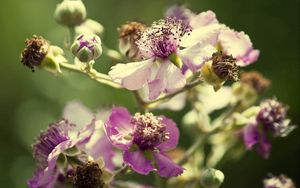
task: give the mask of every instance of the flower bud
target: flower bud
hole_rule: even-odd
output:
[[[54,13],[54,17],[57,22],[58,23],[65,26],[69,27],[73,27],[77,25],[80,25],[86,18],[87,12],[86,14],[86,9],[82,1],[80,0],[64,0],[62,3],[58,4]]]
[[[216,188],[220,187],[224,180],[224,174],[219,170],[211,168],[207,168],[201,175],[200,180],[201,185],[205,188]]]
[[[235,62],[237,60],[231,56],[228,56],[221,53],[223,52],[217,52],[212,55],[212,59],[204,64],[202,68],[201,69],[201,77],[209,84],[213,86],[215,91],[219,90],[222,86],[227,80],[232,81],[237,81],[238,79],[238,67]]]
[[[82,62],[89,62],[96,59],[101,56],[102,53],[101,40],[97,35],[93,34],[83,34],[79,36],[78,36],[72,45],[71,48],[72,53]]]
[[[25,42],[26,46],[22,53],[21,54],[21,61],[24,65],[28,67],[33,71],[35,71],[35,68],[38,68],[46,70],[52,73],[56,74],[61,72],[59,64],[62,63],[67,62],[63,55],[63,50],[60,48],[56,46],[50,45],[50,43],[42,37],[40,36],[36,36],[34,35],[31,39],[27,39]]]
[[[138,22],[127,22],[127,23],[123,25],[118,29],[119,33],[119,49],[122,54],[127,57],[131,59],[139,59],[138,54],[139,56],[139,51],[137,46],[135,42],[139,37],[139,32],[143,31],[147,27],[143,24]]]

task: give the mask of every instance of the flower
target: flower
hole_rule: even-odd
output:
[[[62,0],[64,1],[59,4],[58,4],[55,10],[54,15],[55,20],[60,24],[69,27],[73,27],[77,25],[80,25],[85,19],[87,15],[85,6],[81,0]]]
[[[133,62],[125,64],[118,64],[112,67],[109,74],[113,80],[121,84],[125,88],[131,90],[137,90],[147,86],[149,92],[148,97],[151,101],[163,93],[171,93],[185,86],[186,82],[186,79],[180,68],[181,68],[183,64],[193,71],[197,71],[199,67],[206,59],[210,58],[215,51],[213,47],[205,43],[201,43],[191,46],[190,48],[180,49],[181,41],[188,36],[191,31],[191,28],[180,20],[170,18],[166,18],[153,23],[150,27],[140,32],[138,39],[135,41],[139,50],[139,54],[144,60],[137,62]]]
[[[185,22],[189,23],[193,30],[189,39],[190,44],[195,44],[200,40],[207,39],[221,51],[222,51],[228,56],[232,55],[237,61],[237,66],[246,66],[254,62],[258,59],[259,54],[259,50],[253,49],[253,45],[248,35],[243,32],[238,32],[220,23],[217,19],[215,13],[209,10],[196,15],[193,13],[189,13],[188,9],[183,6],[177,6],[169,8],[166,15],[171,15],[177,18],[177,19],[181,19]],[[209,35],[205,34],[205,32],[213,34],[214,35]],[[212,33],[217,32],[217,35]],[[219,25],[219,28],[216,26]]]
[[[106,143],[110,144],[110,142],[105,142],[99,135],[97,125],[100,125],[100,120],[96,121],[95,117],[89,118],[93,115],[81,108],[75,110],[71,107],[79,107],[81,103],[71,103],[66,106],[64,113],[64,117],[69,117],[72,122],[65,119],[63,119],[57,122],[50,124],[47,130],[42,132],[33,146],[33,151],[34,157],[37,163],[37,168],[33,178],[28,180],[28,186],[32,188],[47,187],[47,188],[56,187],[63,187],[76,182],[76,176],[80,172],[77,170],[86,166],[92,163],[94,167],[98,166],[102,174],[106,174],[100,178],[106,183],[111,180],[104,177],[111,177],[109,172],[104,169],[102,158],[108,163],[110,169],[114,168],[111,166],[113,154],[111,156],[112,146],[111,144],[109,149]],[[76,112],[82,112],[83,118],[76,117],[78,119],[70,118],[72,116],[69,109],[73,109],[72,112],[74,112],[73,117],[77,115]],[[79,123],[77,125],[73,124],[73,122]],[[103,152],[105,149],[106,153]]]
[[[268,138],[268,133],[275,137],[284,137],[288,135],[295,127],[289,125],[290,120],[286,118],[286,109],[283,104],[279,102],[275,99],[271,99],[262,101],[260,105],[260,109],[257,114],[255,120],[250,123],[245,127],[243,132],[244,138],[244,142],[247,149],[251,150],[254,146],[258,144],[257,151],[259,154],[265,158],[269,157],[271,150],[271,144]]]
[[[119,34],[119,49],[122,54],[130,59],[141,59],[141,57],[139,55],[139,50],[135,42],[139,37],[139,32],[145,31],[146,27],[144,24],[137,22],[127,22],[127,23],[122,25],[118,30]]]
[[[265,179],[264,178],[263,185],[264,183],[264,188],[296,188],[295,184],[294,183],[290,178],[283,174],[282,174],[278,176],[276,176],[270,175],[270,177]]]
[[[72,45],[71,48],[72,53],[82,62],[89,62],[96,59],[100,57],[102,53],[101,40],[97,35],[93,34],[82,34],[78,36]]]
[[[110,116],[105,124],[106,133],[109,139],[114,146],[124,151],[123,156],[124,163],[131,167],[135,172],[145,175],[154,170],[157,170],[159,175],[163,177],[169,177],[181,175],[184,169],[172,162],[170,158],[164,153],[167,151],[175,148],[178,142],[179,136],[179,131],[174,122],[164,116],[155,116],[151,113],[141,114],[137,113],[133,116],[131,116],[127,109],[120,107],[113,108]]]
[[[27,39],[25,42],[26,47],[24,49],[21,54],[20,60],[22,64],[26,66],[32,70],[34,72],[36,67],[42,69],[44,69],[54,74],[61,73],[59,63],[63,63],[67,62],[63,55],[63,50],[60,48],[56,46],[50,45],[49,41],[45,40],[43,37],[34,35],[31,39]]]
[[[171,17],[181,20],[186,24],[189,25],[190,23],[190,19],[196,15],[190,10],[183,5],[173,5],[167,9],[165,13],[165,17]]]

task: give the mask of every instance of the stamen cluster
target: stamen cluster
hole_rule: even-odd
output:
[[[263,93],[266,89],[267,90],[271,83],[270,80],[266,79],[264,76],[259,73],[255,71],[250,71],[252,72],[246,72],[242,74],[241,75],[241,82],[246,84],[250,86],[259,94]]]
[[[49,44],[43,37],[34,35],[33,36],[31,39],[27,39],[25,42],[26,46],[22,53],[21,54],[21,61],[24,65],[28,67],[33,71],[34,71],[34,66],[36,66],[40,65],[42,61],[48,52]]]
[[[68,124],[67,120],[62,120],[62,121],[55,123],[51,124],[47,130],[41,133],[36,142],[33,146],[33,153],[34,157],[37,161],[39,167],[43,168],[47,166],[47,162],[48,156],[56,146],[64,141],[68,140],[69,138],[61,128],[62,123],[63,124]]]
[[[136,42],[136,43],[140,50],[143,55],[147,57],[156,57],[164,59],[168,58],[172,53],[176,53],[179,46],[181,40],[183,36],[191,32],[190,26],[186,24],[181,20],[173,18],[166,18],[153,23],[150,28],[147,28],[144,32],[140,32],[140,36]]]
[[[239,79],[238,72],[239,71],[238,67],[235,62],[236,62],[236,59],[231,56],[223,54],[222,52],[217,52],[212,55],[212,67],[217,76],[222,79],[232,81],[236,81]]]
[[[154,148],[165,141],[169,139],[169,134],[166,130],[166,124],[165,126],[162,122],[162,118],[154,116],[152,113],[147,113],[143,115],[139,113],[136,113],[134,117],[132,118],[131,123],[136,126],[135,127],[134,138],[133,142],[138,145],[140,149],[145,150]]]

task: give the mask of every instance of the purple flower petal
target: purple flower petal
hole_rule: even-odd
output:
[[[158,146],[159,149],[163,151],[172,150],[170,149],[175,149],[178,143],[179,139],[179,131],[177,127],[175,122],[172,120],[164,116],[162,116],[163,120],[162,119],[162,123],[166,125],[166,132],[170,133],[169,134],[169,139]]]
[[[180,166],[176,164],[169,158],[165,155],[161,153],[155,153],[154,155],[156,164],[157,164],[159,168],[158,170],[158,174],[163,177],[172,177],[177,176],[181,174],[182,174],[184,169]]]
[[[247,125],[244,129],[243,135],[244,141],[244,143],[247,149],[250,150],[254,147],[253,146],[259,142],[260,137],[257,126],[256,124],[251,124]]]
[[[129,165],[132,169],[138,173],[145,175],[147,175],[150,171],[154,170],[154,168],[151,164],[151,161],[147,160],[144,155],[142,151],[134,151],[136,152],[125,151],[123,157],[123,161],[124,159],[125,164]]]
[[[229,55],[231,55],[238,60],[240,60],[236,63],[240,66],[246,66],[256,61],[259,55],[259,51],[253,49],[252,43],[248,35],[243,32],[237,32],[231,29],[227,28],[221,30],[219,37],[219,41],[222,47],[223,52],[224,52]]]
[[[139,62],[135,62],[123,64],[118,64],[112,67],[110,72],[109,73],[110,77],[116,82],[120,83],[125,88],[129,90],[137,90],[143,87],[147,82],[151,74],[151,67],[154,63],[153,64],[153,59],[147,59],[147,60]]]
[[[268,140],[266,135],[262,135],[262,137],[259,144],[257,148],[257,153],[261,155],[262,157],[266,159],[269,158],[271,151],[272,146],[269,140]]]
[[[132,142],[132,140],[131,136],[133,132],[134,127],[131,123],[131,115],[126,108],[118,107],[114,107],[116,108],[113,108],[110,116],[108,120],[105,124],[105,128],[108,138],[114,146],[120,149],[124,150],[128,150]]]

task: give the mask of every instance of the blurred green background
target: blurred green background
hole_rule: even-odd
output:
[[[53,12],[59,0],[44,1],[38,0],[11,0],[2,2],[0,8],[1,47],[0,92],[0,116],[1,120],[0,133],[0,187],[7,188],[14,187],[18,188],[26,187],[25,180],[31,176],[34,169],[34,164],[31,154],[31,144],[41,129],[45,128],[47,124],[58,119],[66,102],[77,98],[92,109],[105,104],[119,104],[133,109],[134,103],[132,95],[128,92],[120,92],[98,84],[79,74],[65,72],[63,76],[55,77],[45,71],[38,71],[33,73],[19,63],[19,55],[24,46],[24,40],[34,34],[41,35],[50,40],[53,44],[62,45],[65,37],[68,33],[66,29],[56,24],[53,19]],[[289,116],[293,119],[293,123],[299,125],[299,0],[192,0],[184,2],[195,12],[205,11],[209,9],[214,11],[220,21],[239,31],[244,31],[250,36],[255,47],[261,50],[261,55],[257,63],[245,69],[249,70],[257,69],[273,81],[272,87],[265,96],[274,96],[290,106]],[[286,138],[274,139],[272,155],[269,160],[265,160],[256,155],[255,152],[250,152],[238,161],[225,164],[222,168],[226,178],[223,188],[246,188],[261,187],[262,178],[269,172],[276,174],[285,173],[296,181],[299,186],[299,128]],[[88,17],[95,19],[105,26],[104,43],[112,48],[117,48],[117,33],[116,28],[127,20],[139,20],[149,23],[162,17],[164,10],[176,1],[152,0],[86,0],[85,2],[88,12]],[[96,66],[100,70],[104,72],[108,70],[111,65],[107,58],[102,57]]]

